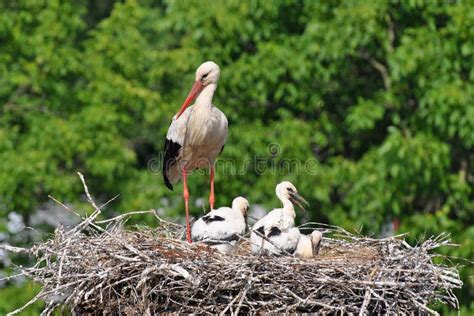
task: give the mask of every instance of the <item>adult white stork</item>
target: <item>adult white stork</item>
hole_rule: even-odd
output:
[[[244,197],[236,197],[232,203],[232,208],[226,207],[221,207],[210,212],[196,221],[193,225],[191,231],[192,241],[202,241],[221,252],[229,254],[234,253],[236,243],[247,230],[247,215],[249,208],[249,203]]]
[[[296,215],[294,208],[294,203],[304,210],[301,202],[310,205],[298,193],[295,187],[292,183],[286,181],[277,185],[275,190],[277,196],[283,204],[283,208],[275,209],[270,212],[265,216],[254,224],[251,234],[251,249],[253,253],[257,253],[261,252],[265,253],[282,254],[293,254],[297,246],[298,241],[301,235],[298,229],[294,227],[294,222]]]
[[[322,237],[322,233],[316,230],[309,235],[309,236],[302,234],[301,235],[296,248],[294,255],[301,258],[311,258],[315,256],[319,253],[320,245]]]
[[[189,193],[187,185],[187,172],[199,168],[210,169],[210,194],[209,199],[211,211],[214,206],[214,169],[216,158],[222,151],[227,137],[228,123],[226,116],[216,107],[212,104],[212,100],[220,74],[219,66],[210,60],[199,66],[195,75],[195,82],[192,88],[178,113],[174,116],[168,131],[164,148],[163,171],[164,182],[169,189],[173,190],[173,184],[182,179],[183,183],[183,196],[185,201],[186,219],[186,235],[188,242],[191,242],[191,234],[189,222]],[[196,100],[193,106],[189,105]]]

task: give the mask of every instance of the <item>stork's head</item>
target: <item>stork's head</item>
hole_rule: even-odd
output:
[[[244,198],[239,196],[234,199],[232,203],[232,209],[240,211],[244,217],[246,216],[249,210],[249,204],[248,200]]]
[[[314,230],[310,235],[311,240],[313,245],[315,245],[319,244],[322,238],[322,233],[320,231]]]
[[[312,232],[310,236],[313,249],[313,255],[317,255],[319,252],[321,244],[322,237],[322,233],[316,230]]]
[[[207,61],[199,66],[196,72],[195,78],[195,82],[198,82],[204,86],[218,82],[220,74],[220,70],[218,65],[215,63],[211,61]]]
[[[207,61],[199,66],[196,72],[195,78],[195,82],[188,95],[180,110],[176,116],[177,120],[186,109],[199,95],[203,89],[207,86],[211,84],[215,84],[219,81],[220,71],[219,66],[215,63],[211,61]]]
[[[302,204],[303,203],[309,206],[309,203],[298,193],[296,188],[291,182],[285,181],[280,183],[276,186],[276,194],[279,199],[283,201],[287,200],[294,204],[298,206],[304,211],[305,209]]]

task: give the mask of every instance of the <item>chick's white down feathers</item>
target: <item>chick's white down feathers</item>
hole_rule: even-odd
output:
[[[319,248],[322,237],[322,233],[315,230],[309,236],[307,235],[301,234],[300,238],[297,245],[294,255],[301,258],[311,258],[317,255],[319,251]]]
[[[193,225],[191,231],[191,236],[194,241],[203,241],[222,252],[229,253],[235,250],[234,247],[235,243],[246,231],[247,226],[246,221],[246,217],[249,207],[248,201],[242,197],[238,197],[233,200],[232,208],[226,207],[221,207],[210,212],[196,221]]]
[[[274,209],[261,219],[254,224],[251,234],[251,251],[254,253],[262,253],[284,254],[293,253],[296,248],[300,235],[299,229],[294,228],[295,219],[296,215],[293,204],[290,199],[291,194],[298,194],[295,186],[289,182],[285,181],[277,185],[275,191],[277,196],[283,204],[283,208]]]

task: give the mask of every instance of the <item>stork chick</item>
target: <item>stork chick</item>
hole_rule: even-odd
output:
[[[277,196],[283,204],[283,208],[274,209],[261,219],[254,224],[251,233],[251,250],[253,253],[282,254],[292,254],[296,248],[301,234],[297,228],[293,228],[296,215],[294,208],[294,203],[304,211],[303,203],[309,205],[303,197],[299,195],[295,186],[286,180],[277,185],[275,191]]]
[[[315,256],[319,253],[320,245],[322,237],[322,233],[316,230],[309,235],[309,236],[302,234],[301,235],[294,253],[294,256],[302,258],[311,258]]]
[[[226,207],[221,207],[210,212],[196,221],[193,225],[191,231],[192,241],[201,241],[209,245],[213,248],[223,253],[231,254],[235,252],[236,248],[236,243],[239,239],[247,230],[247,225],[246,221],[249,208],[249,203],[244,197],[236,197],[232,203],[232,208]]]

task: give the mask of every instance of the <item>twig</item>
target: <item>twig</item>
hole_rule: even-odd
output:
[[[0,249],[3,249],[11,252],[18,253],[28,253],[32,250],[29,249],[18,247],[8,245],[4,244],[0,244]]]
[[[364,300],[361,308],[359,314],[359,316],[362,316],[367,314],[367,307],[369,303],[371,295],[370,289],[369,291],[368,287],[365,292]]]
[[[79,172],[77,172],[78,176],[79,176],[84,188],[84,190],[86,194],[87,198],[89,202],[94,208],[96,211],[100,212],[100,208],[96,205],[89,192],[89,190],[84,178],[83,174]]]

